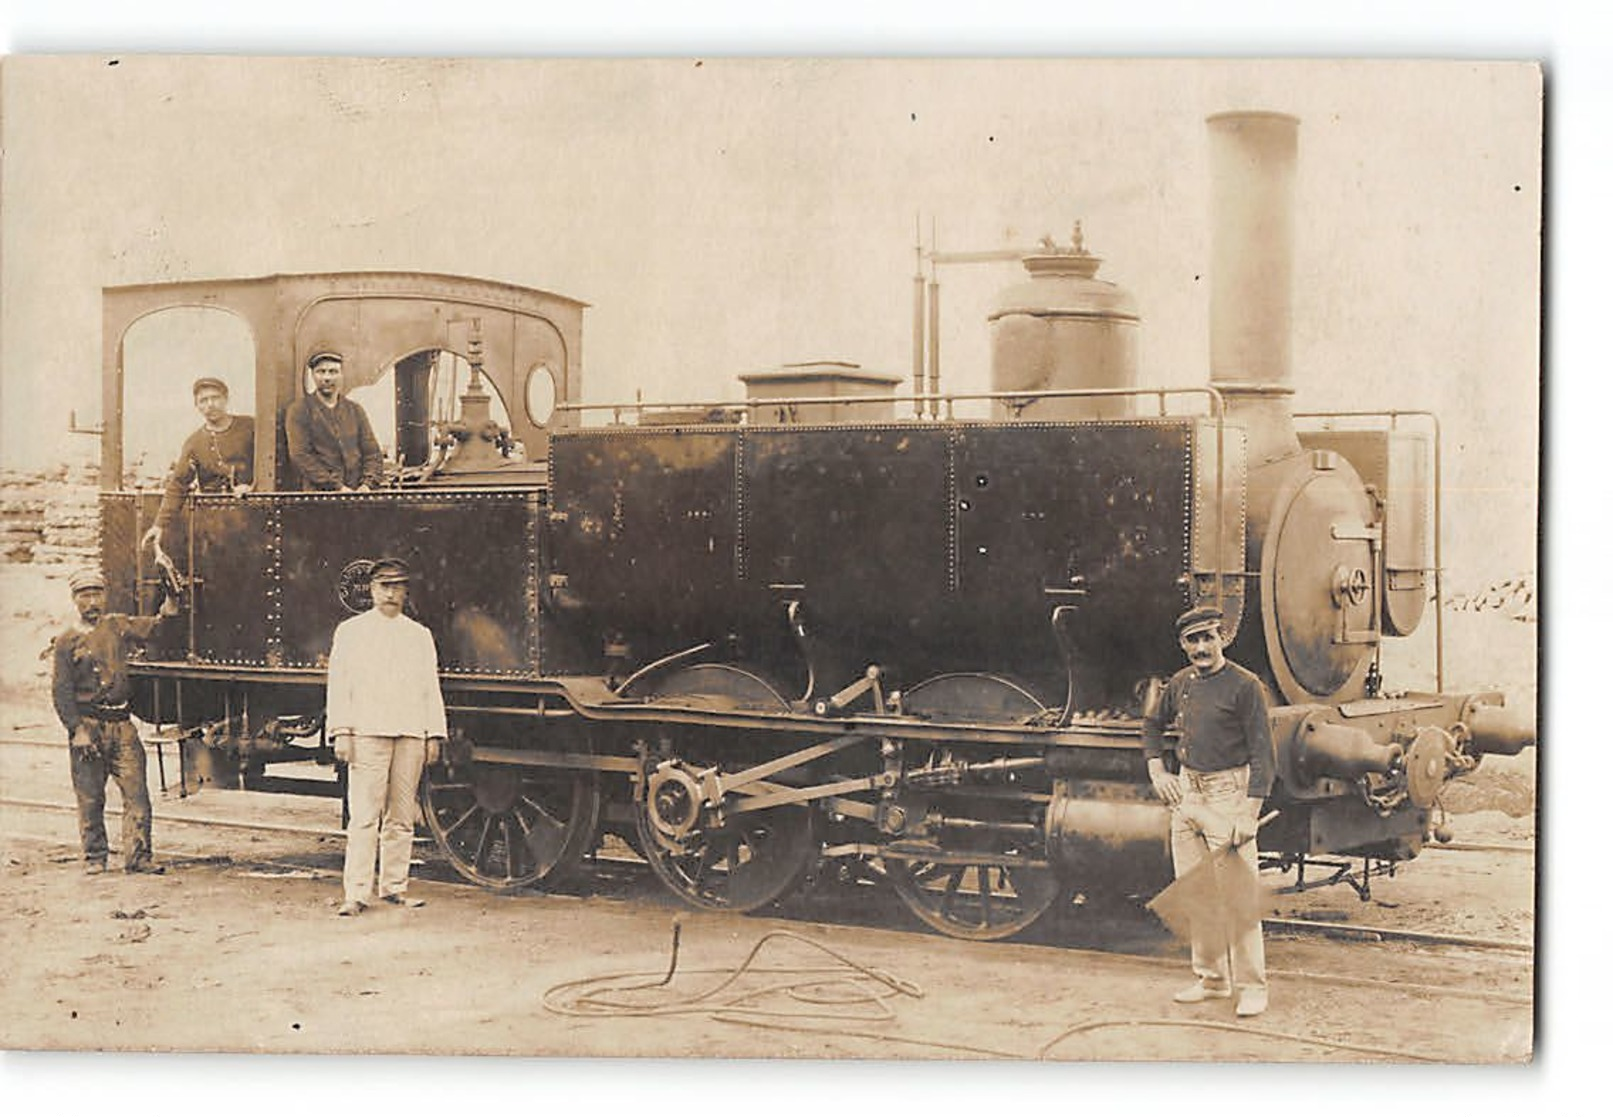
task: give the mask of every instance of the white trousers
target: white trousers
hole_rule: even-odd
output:
[[[377,857],[379,852],[379,895],[403,894],[407,887],[417,809],[417,792],[425,758],[425,738],[405,736],[391,737],[357,735],[352,739],[353,757],[347,768],[349,819],[343,877],[345,901],[368,903],[377,885]]]
[[[1230,846],[1232,816],[1246,811],[1250,768],[1244,766],[1217,772],[1197,772],[1184,767],[1179,775],[1183,797],[1181,806],[1172,812],[1171,845],[1176,878],[1181,878],[1209,857],[1220,854]],[[1206,984],[1224,986],[1230,982],[1241,988],[1266,988],[1267,980],[1261,922],[1257,919],[1239,928],[1226,928],[1227,934],[1217,934],[1218,927],[1201,937],[1197,921],[1192,928],[1192,969]],[[1235,850],[1247,865],[1252,875],[1258,876],[1257,840],[1250,839]]]

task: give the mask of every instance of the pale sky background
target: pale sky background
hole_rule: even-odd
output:
[[[18,79],[5,63],[5,177],[0,195],[0,463],[22,458],[13,432],[60,431],[68,407],[95,408],[99,285],[179,276],[361,266],[442,267],[551,288],[592,302],[584,356],[592,399],[660,373],[707,369],[717,380],[811,350],[905,372],[912,214],[935,214],[944,248],[987,247],[1015,233],[1060,235],[1080,215],[1111,277],[1143,302],[1145,376],[1203,380],[1206,298],[1186,280],[1207,249],[1201,178],[1145,173],[1180,156],[1202,169],[1203,113],[1229,107],[1209,76],[1174,95],[1113,96],[1087,86],[1047,101],[1013,85],[938,91],[922,121],[843,145],[869,122],[860,115],[809,130],[778,110],[836,104],[835,95],[767,86],[705,114],[667,107],[649,129],[644,99],[584,99],[550,84],[550,102],[590,116],[592,127],[534,123],[528,91],[447,122],[376,85],[368,97],[339,82],[321,114],[307,110],[313,82],[198,96],[145,86],[143,103],[98,78],[29,91],[26,100],[55,123],[26,143],[16,130]],[[1605,359],[1613,65],[1605,4],[1565,0],[1299,5],[1253,0],[1090,7],[999,0],[991,5],[818,3],[807,12],[702,0],[673,5],[607,0],[516,16],[512,5],[469,0],[424,14],[372,3],[74,5],[17,0],[12,49],[365,54],[957,55],[1254,54],[1548,59],[1551,91],[1550,420],[1550,687],[1542,692],[1554,741],[1547,791],[1551,896],[1542,929],[1542,1063],[1530,1069],[1439,1068],[1416,1074],[1333,1067],[1321,1092],[1314,1068],[788,1064],[615,1066],[502,1060],[269,1060],[6,1055],[0,1062],[7,1097],[40,1109],[69,1097],[125,1107],[137,1095],[174,1112],[212,1113],[223,1095],[255,1116],[318,1098],[367,1107],[449,1099],[458,1107],[652,1105],[671,1090],[795,1115],[839,1104],[1037,1109],[1092,1102],[1166,1109],[1299,1096],[1314,1114],[1357,1113],[1365,1096],[1389,1106],[1480,1114],[1578,1109],[1602,1061],[1606,915],[1595,821],[1605,812],[1597,703],[1612,612],[1604,585],[1613,476],[1600,462],[1613,393]],[[1480,408],[1447,383],[1475,357],[1507,383],[1534,372],[1518,337],[1538,292],[1510,205],[1493,197],[1522,151],[1491,132],[1466,82],[1422,88],[1419,102],[1396,103],[1375,83],[1319,84],[1270,79],[1265,104],[1301,115],[1302,206],[1318,188],[1365,203],[1301,237],[1301,318],[1295,353],[1301,406],[1344,405],[1367,361],[1345,359],[1394,332],[1413,392],[1437,392],[1453,434],[1456,411],[1532,433],[1531,385]],[[882,169],[860,215],[823,208],[832,189],[784,206],[742,206],[741,160],[710,157],[742,136],[764,170],[782,148],[821,159],[846,146],[866,159],[846,176]],[[998,120],[1048,120],[1060,161],[1010,183],[1017,160],[999,160],[983,178],[981,129],[1005,143]],[[1533,454],[1470,436],[1459,456],[1513,496],[1531,490]],[[816,286],[787,300],[731,279],[781,269],[785,252]],[[829,257],[796,255],[819,235],[855,226],[858,236]],[[690,312],[695,324],[675,347],[641,324]],[[1494,152],[1479,179],[1423,156],[1425,140],[1470,171],[1475,147]],[[948,330],[968,328],[962,279],[947,275]],[[431,121],[383,137],[374,104]],[[965,341],[948,333],[947,383],[966,385]],[[1492,215],[1449,219],[1448,199],[1474,190]],[[397,154],[410,153],[407,193],[389,209],[372,201],[401,180]],[[1409,153],[1422,168],[1408,195],[1391,160]],[[1519,514],[1498,517],[1508,555],[1520,548]],[[696,125],[713,129],[683,155],[661,130],[691,136]],[[476,160],[450,177],[437,163],[469,148]],[[963,139],[937,134],[948,95]],[[751,251],[737,266],[724,246],[743,235]],[[1316,280],[1351,274],[1324,302]],[[544,213],[536,199],[572,201],[571,213]],[[659,179],[692,164],[697,183]],[[833,137],[827,153],[790,136]],[[1440,129],[1440,117],[1467,122],[1466,135]],[[146,137],[115,139],[118,120]],[[1421,249],[1461,241],[1446,257]],[[326,172],[339,190],[306,184]],[[714,244],[725,266],[704,269]],[[983,303],[999,281],[982,275]]]
[[[943,252],[1028,245],[1079,220],[1107,278],[1131,290],[1142,310],[1141,381],[1190,385],[1207,379],[1208,242],[1207,113],[1272,108],[1301,117],[1294,362],[1298,409],[1434,408],[1445,421],[1450,560],[1465,585],[1533,568],[1538,385],[1541,82],[1527,64],[1444,63],[743,60],[555,61],[189,58],[107,54],[5,61],[0,462],[31,467],[94,449],[94,439],[64,435],[70,407],[87,423],[99,419],[99,289],[104,285],[287,272],[375,268],[457,272],[556,291],[587,301],[582,372],[588,401],[737,396],[736,374],[800,360],[839,359],[906,376],[910,370],[914,222]],[[987,390],[988,314],[997,291],[1024,276],[1017,263],[943,269],[943,389]],[[164,458],[194,424],[187,385],[201,371],[228,371],[244,404],[247,375],[181,360],[130,383],[171,408],[167,421],[131,421]]]

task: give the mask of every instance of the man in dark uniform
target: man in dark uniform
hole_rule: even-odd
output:
[[[1171,806],[1171,845],[1175,874],[1180,879],[1206,859],[1232,848],[1254,874],[1258,873],[1256,834],[1261,807],[1274,779],[1275,759],[1265,690],[1257,676],[1224,657],[1223,613],[1212,606],[1199,606],[1177,618],[1178,641],[1191,663],[1168,681],[1159,702],[1144,718],[1144,747],[1150,779],[1157,793]],[[1231,996],[1237,985],[1237,1016],[1254,1016],[1266,1010],[1268,996],[1261,926],[1257,918],[1219,935],[1196,920],[1192,929],[1192,966],[1198,980],[1174,996],[1178,1003],[1190,1004]],[[1162,758],[1163,730],[1174,721],[1180,723],[1176,753],[1181,769],[1178,776],[1167,771]]]
[[[251,417],[229,413],[229,389],[222,380],[210,376],[197,379],[193,385],[193,403],[203,418],[203,426],[188,437],[165,480],[163,497],[155,521],[142,540],[143,545],[159,544],[188,492],[192,490],[209,493],[245,492],[252,486],[254,463],[254,422]]]
[[[285,424],[288,451],[304,490],[335,491],[363,491],[380,486],[384,458],[364,409],[343,395],[343,360],[341,354],[326,346],[316,347],[307,364],[316,388],[291,405],[286,411]]]
[[[105,612],[105,582],[98,571],[79,571],[68,581],[81,621],[54,640],[53,696],[55,708],[69,736],[72,779],[76,796],[85,872],[93,875],[105,871],[108,852],[104,815],[107,776],[115,777],[123,799],[122,847],[126,872],[161,872],[152,862],[151,808],[146,781],[146,756],[138,735],[130,721],[130,686],[127,666],[129,645],[148,641],[162,622],[180,611],[172,597],[165,601],[161,615],[140,617]]]

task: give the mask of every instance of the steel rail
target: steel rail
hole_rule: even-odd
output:
[[[1265,929],[1302,933],[1335,941],[1353,940],[1414,942],[1499,953],[1534,954],[1534,943],[1324,921],[1264,918]],[[265,832],[308,837],[345,837],[345,830],[170,814],[153,812],[153,821],[218,829]],[[76,813],[76,805],[48,801],[0,797],[0,805],[65,814]],[[1529,999],[1498,993],[1431,986],[1416,987],[1443,994],[1528,1004]],[[1337,983],[1373,986],[1381,984],[1402,988],[1403,983],[1364,978],[1295,973]],[[482,886],[470,882],[451,878],[441,882],[472,890],[481,890]],[[616,858],[604,859],[648,872],[648,864]],[[1104,955],[1148,962],[1155,960],[1143,955],[1119,955],[1103,950]],[[946,854],[924,853],[924,859],[945,862]],[[279,865],[280,860],[255,858],[252,864]],[[106,814],[120,818],[123,809],[108,805]],[[916,850],[901,856],[920,856]],[[429,839],[415,839],[429,844]]]
[[[1536,852],[1535,845],[1524,843],[1489,843],[1453,841],[1449,842],[1423,846],[1424,851],[1457,852],[1489,852],[1509,854],[1523,854],[1532,855]]]
[[[345,837],[345,830],[337,828],[325,828],[277,823],[264,823],[156,812],[153,808],[152,821],[247,831],[257,831],[305,836],[332,837]],[[42,800],[0,797],[0,805],[60,813],[77,814],[77,805]],[[123,808],[108,805],[105,809],[107,816],[120,817],[125,813]]]
[[[1334,939],[1358,939],[1415,942],[1433,945],[1461,946],[1484,950],[1532,954],[1536,948],[1532,942],[1486,938],[1325,921],[1264,918],[1261,923],[1268,930],[1298,931],[1317,934]]]

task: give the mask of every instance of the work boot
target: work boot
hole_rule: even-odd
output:
[[[1240,993],[1236,1006],[1235,1012],[1238,1017],[1251,1017],[1259,1015],[1265,1011],[1268,1006],[1268,993],[1265,987],[1245,987]]]
[[[344,901],[337,909],[336,915],[344,917],[357,916],[363,911],[366,905],[357,901]]]
[[[88,861],[84,863],[83,872],[87,875],[99,875],[106,872],[106,865],[105,861]]]
[[[408,896],[404,893],[390,893],[382,896],[381,899],[388,904],[412,909],[416,909],[425,906],[425,900]]]
[[[1174,1001],[1180,1004],[1195,1004],[1214,999],[1225,999],[1231,997],[1231,991],[1228,985],[1210,982],[1202,978],[1175,994]]]

